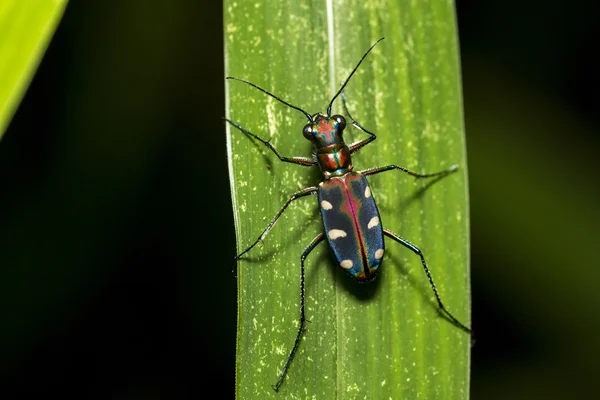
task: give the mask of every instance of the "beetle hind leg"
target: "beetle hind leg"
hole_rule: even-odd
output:
[[[305,272],[304,261],[312,251],[325,237],[325,233],[321,233],[316,237],[314,238],[301,255],[301,270],[300,293],[300,323],[293,347],[288,357],[276,383],[272,387],[277,392],[282,384],[288,369],[294,357],[300,343],[306,320],[305,315]]]
[[[426,263],[425,259],[420,249],[411,243],[392,232],[386,229],[383,229],[384,234],[412,251],[420,257],[423,268],[436,299],[440,310],[453,324],[467,333],[471,334],[472,330],[462,323],[451,313],[448,310],[442,301]]]

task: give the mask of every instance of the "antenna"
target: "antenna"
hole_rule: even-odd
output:
[[[365,58],[370,52],[378,43],[384,39],[384,37],[382,37],[373,44],[365,53],[359,61],[355,68],[353,70],[343,84],[339,90],[333,97],[330,102],[327,109],[327,114],[330,118],[331,114],[331,111],[332,105],[334,101],[340,94],[343,90],[360,65]]]
[[[252,83],[242,79],[234,77],[226,77],[226,79],[230,79],[239,81],[247,84],[253,87],[274,98],[280,102],[288,106],[301,112],[308,118],[309,122],[313,122],[312,116],[308,113],[302,109],[287,102],[278,97],[264,89]]]

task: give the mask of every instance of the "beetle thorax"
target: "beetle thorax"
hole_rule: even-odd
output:
[[[335,176],[342,176],[348,172],[352,171],[353,167],[349,148],[343,143],[333,144],[316,150],[316,158],[322,173],[325,179]]]
[[[349,148],[345,145],[343,138],[343,132],[346,126],[346,121],[342,116],[338,115],[331,116],[319,113],[312,116],[311,120],[304,128],[303,132],[304,136],[312,142],[315,147],[315,156],[321,171],[326,180],[333,176],[340,176],[352,170],[352,165],[350,152]]]

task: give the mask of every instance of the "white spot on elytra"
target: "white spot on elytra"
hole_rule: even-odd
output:
[[[347,233],[345,231],[337,229],[331,229],[328,233],[330,239],[333,240],[334,240],[341,237],[346,237],[347,235]]]
[[[340,264],[341,267],[345,269],[349,269],[353,267],[353,263],[352,260],[348,259],[347,260],[343,260]]]
[[[375,258],[379,260],[380,259],[383,257],[384,251],[383,249],[378,249],[375,253]]]
[[[378,216],[374,216],[369,222],[368,225],[368,229],[370,229],[379,225],[379,218]]]
[[[369,186],[367,186],[365,190],[365,193],[364,194],[366,198],[369,198],[371,195],[371,191]]]
[[[325,210],[329,210],[333,208],[332,204],[329,202],[325,200],[324,199],[321,203],[321,207]]]

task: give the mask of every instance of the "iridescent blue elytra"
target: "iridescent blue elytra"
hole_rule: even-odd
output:
[[[369,48],[329,103],[326,113],[309,114],[304,110],[285,101],[253,83],[234,77],[227,78],[248,84],[288,106],[303,113],[309,119],[302,132],[304,137],[314,144],[314,154],[312,158],[282,156],[270,142],[259,137],[237,123],[225,118],[227,122],[242,132],[264,144],[282,161],[309,167],[318,166],[324,179],[318,186],[305,188],[293,194],[271,221],[259,237],[248,247],[236,256],[235,260],[239,259],[264,239],[282,214],[295,199],[317,193],[324,231],[316,236],[301,255],[300,298],[300,322],[294,344],[273,388],[278,392],[299,345],[305,324],[305,272],[304,261],[313,249],[321,242],[326,239],[339,266],[353,278],[360,282],[366,282],[375,279],[382,262],[385,250],[384,235],[406,247],[420,257],[421,263],[441,312],[454,324],[470,334],[470,329],[456,319],[443,304],[421,251],[416,246],[392,232],[383,228],[378,210],[366,176],[392,170],[398,170],[418,178],[425,178],[446,175],[457,170],[456,164],[440,172],[425,174],[416,173],[398,165],[388,165],[355,172],[351,157],[352,154],[376,139],[376,135],[363,127],[351,117],[346,105],[343,90],[364,59],[382,37]],[[345,112],[354,127],[369,135],[367,138],[348,145],[344,141],[343,135],[347,120],[341,115],[330,115],[334,100],[341,95]]]
[[[328,242],[339,265],[354,278],[360,281],[369,281],[375,278],[384,253],[383,231],[378,211],[366,178],[358,172],[348,172],[340,177],[332,177],[321,184],[318,191],[319,202],[323,225],[326,233]]]

